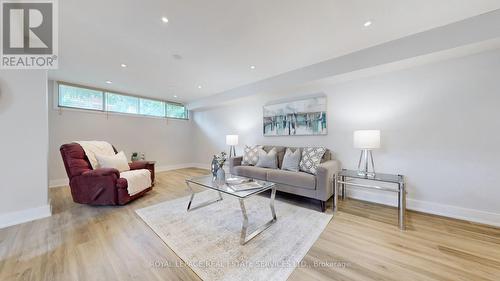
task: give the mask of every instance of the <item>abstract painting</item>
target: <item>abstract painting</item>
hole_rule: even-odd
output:
[[[327,122],[326,115],[327,107],[326,96],[321,96],[312,97],[291,101],[267,105],[263,109],[263,132],[264,136],[277,136],[310,135],[327,135]]]

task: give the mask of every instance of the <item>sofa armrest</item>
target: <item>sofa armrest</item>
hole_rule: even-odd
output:
[[[98,168],[100,169],[90,170],[85,172],[81,174],[81,176],[86,177],[96,177],[109,176],[116,175],[116,179],[120,177],[120,174],[118,170],[113,168]]]
[[[329,160],[320,164],[317,169],[316,178],[316,189],[318,198],[323,201],[327,201],[334,193],[333,187],[334,185],[334,178],[340,170],[340,165],[339,161],[335,160]]]
[[[239,157],[233,157],[229,158],[229,163],[230,173],[232,174],[236,174],[233,172],[233,168],[237,166],[241,166],[242,161],[243,157],[241,156],[237,156]]]

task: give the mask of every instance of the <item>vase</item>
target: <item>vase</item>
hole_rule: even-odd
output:
[[[214,181],[217,177],[217,172],[219,168],[218,161],[217,163],[216,157],[214,154],[213,160],[211,164],[211,172],[213,176]]]
[[[216,178],[217,184],[222,185],[224,185],[226,182],[225,172],[223,168],[222,167],[218,167],[218,169],[216,173]]]

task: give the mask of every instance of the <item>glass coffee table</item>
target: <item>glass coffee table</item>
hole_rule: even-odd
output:
[[[219,184],[214,180],[212,175],[206,175],[187,179],[186,183],[190,190],[191,196],[187,208],[188,212],[198,209],[223,200],[222,193],[229,195],[239,200],[240,207],[242,212],[243,218],[240,240],[240,244],[243,245],[271,226],[277,219],[274,205],[276,190],[276,186],[274,183],[265,181],[247,178],[239,176],[228,175],[228,178],[235,179],[249,180],[253,182],[258,183],[261,187],[249,190],[243,190],[239,191],[227,184]],[[257,228],[256,230],[249,234],[247,233],[248,229],[248,217],[245,205],[244,200],[250,197],[268,190],[271,190],[270,202],[270,206],[272,218],[271,220]],[[193,205],[193,200],[195,196],[195,193],[191,185],[198,185],[218,192],[218,196],[216,199],[203,202]]]

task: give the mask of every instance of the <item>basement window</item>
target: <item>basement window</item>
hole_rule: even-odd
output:
[[[188,112],[186,108],[183,104],[162,100],[141,97],[127,94],[119,93],[83,86],[67,84],[62,82],[58,82],[58,106],[62,108],[72,108],[97,111],[156,117],[163,118],[184,119],[188,119]]]
[[[83,109],[98,110],[103,110],[104,101],[103,98],[103,92],[90,89],[70,86],[61,84],[59,87],[59,106]]]

